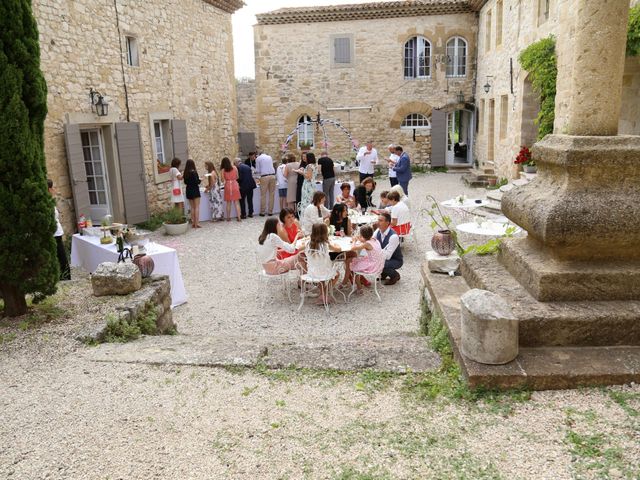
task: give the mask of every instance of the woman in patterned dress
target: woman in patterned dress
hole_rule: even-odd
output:
[[[222,193],[220,187],[218,174],[212,161],[205,162],[205,167],[207,171],[208,184],[204,191],[209,194],[209,199],[212,218],[212,221],[224,220],[224,213]]]
[[[312,203],[313,196],[316,191],[316,187],[315,186],[316,182],[317,168],[315,156],[313,153],[309,152],[306,156],[307,165],[301,173],[304,175],[304,179],[302,187],[301,198],[299,209],[300,216],[302,214],[308,205]]]

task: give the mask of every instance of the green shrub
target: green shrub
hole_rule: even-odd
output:
[[[629,16],[626,50],[626,56],[636,56],[640,55],[640,4],[630,9]]]

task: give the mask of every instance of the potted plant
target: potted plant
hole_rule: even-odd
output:
[[[302,141],[300,142],[299,143],[299,147],[301,151],[309,151],[312,147],[313,149],[313,142],[311,141]]]
[[[186,233],[189,225],[183,212],[178,208],[172,208],[164,214],[164,218],[163,227],[164,225],[165,234],[170,235],[180,235]]]
[[[531,151],[525,146],[521,146],[520,150],[514,161],[516,165],[522,166],[525,173],[537,173],[537,167],[535,162],[532,158]]]

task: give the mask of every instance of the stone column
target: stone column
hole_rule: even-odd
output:
[[[622,88],[622,78],[624,70],[626,38],[629,8],[629,0],[579,0],[576,14],[575,43],[573,58],[571,95],[568,116],[568,134],[582,136],[596,135],[601,136],[612,136],[618,133]]]

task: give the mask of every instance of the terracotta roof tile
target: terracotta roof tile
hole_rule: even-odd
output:
[[[320,6],[292,8],[284,8],[269,12],[256,15],[259,24],[311,23],[350,20],[388,18],[411,16],[446,14],[465,13],[475,11],[471,4],[484,3],[480,0],[394,0],[396,1],[377,2],[357,4]]]
[[[210,4],[228,13],[232,14],[236,11],[244,6],[246,4],[241,0],[204,0],[205,2]]]

